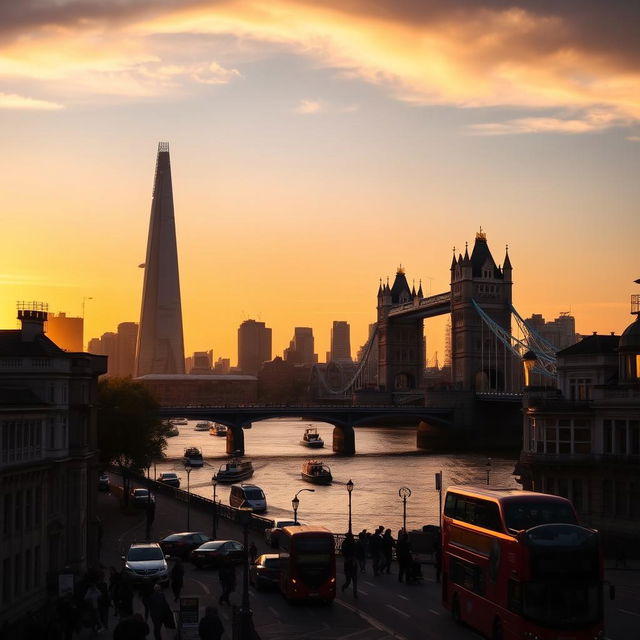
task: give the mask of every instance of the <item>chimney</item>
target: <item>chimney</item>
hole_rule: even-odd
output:
[[[18,318],[21,322],[21,342],[34,342],[38,336],[44,335],[44,325],[48,316],[48,304],[34,301],[32,302],[17,302],[18,314]]]

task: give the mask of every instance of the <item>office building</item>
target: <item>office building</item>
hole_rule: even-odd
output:
[[[213,350],[206,352],[202,351],[194,352],[192,356],[187,358],[186,365],[187,372],[191,374],[207,374],[212,373],[213,367]]]
[[[575,318],[567,312],[562,312],[559,316],[552,321],[546,322],[544,318],[541,314],[534,314],[529,318],[525,319],[526,324],[539,335],[554,346],[559,350],[564,349],[576,343],[577,339],[575,328]]]
[[[294,335],[290,343],[288,348],[284,350],[284,360],[293,364],[301,364],[311,366],[318,362],[318,357],[314,350],[314,338],[312,328],[306,327],[295,327],[294,331]]]
[[[63,311],[57,314],[50,313],[45,324],[45,332],[51,341],[55,343],[60,348],[66,351],[75,352],[82,352],[84,347],[83,338],[83,318],[67,316]]]
[[[243,374],[250,375],[257,375],[264,362],[271,360],[272,354],[272,330],[266,327],[264,323],[250,319],[243,322],[238,329],[238,368]]]
[[[88,343],[88,353],[107,356],[108,360],[108,367],[107,376],[112,377],[133,377],[135,370],[135,356],[138,328],[138,324],[134,322],[119,323],[117,332],[106,332],[99,338],[92,338]]]
[[[350,325],[345,321],[334,321],[331,331],[331,347],[330,356],[327,362],[347,361],[351,361],[350,334]]]
[[[185,370],[184,347],[176,235],[169,149],[168,143],[160,142],[158,149],[146,257],[141,314],[136,361],[136,376],[149,374],[182,374]]]

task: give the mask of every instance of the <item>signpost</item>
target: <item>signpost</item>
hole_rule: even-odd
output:
[[[199,599],[196,597],[181,597],[179,603],[179,610],[178,631],[180,640],[198,640],[199,636],[198,632],[199,616]]]

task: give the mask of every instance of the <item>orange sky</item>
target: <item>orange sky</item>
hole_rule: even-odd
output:
[[[157,141],[170,141],[183,299],[186,351],[209,350],[236,363],[236,329],[245,318],[258,318],[273,328],[274,356],[287,346],[295,326],[313,326],[321,361],[328,347],[332,320],[351,323],[353,352],[365,340],[369,323],[375,320],[377,282],[405,264],[408,281],[421,279],[426,293],[447,290],[452,246],[463,249],[482,225],[498,263],[508,243],[514,270],[514,301],[521,314],[542,313],[549,319],[571,310],[582,333],[620,331],[630,322],[628,299],[637,287],[638,179],[640,96],[638,9],[625,4],[612,11],[597,1],[521,2],[506,8],[496,1],[349,2],[61,1],[25,0],[0,7],[0,130],[3,142],[1,186],[3,214],[0,326],[14,327],[16,300],[47,300],[51,310],[80,315],[85,298],[87,338],[115,329],[118,322],[138,320],[145,247]],[[427,322],[430,359],[442,351],[443,321]]]

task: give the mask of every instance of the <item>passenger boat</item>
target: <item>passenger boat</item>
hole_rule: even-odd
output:
[[[307,447],[316,448],[322,448],[324,445],[324,441],[318,433],[317,428],[313,427],[309,427],[305,429],[305,431],[301,443]]]
[[[171,425],[170,429],[166,432],[166,437],[174,437],[179,435],[179,431],[177,427],[175,425]]]
[[[254,471],[251,460],[242,460],[238,458],[233,458],[232,460],[221,465],[220,469],[214,477],[218,483],[234,483],[249,478],[253,475]]]
[[[211,424],[209,421],[202,421],[197,423],[194,429],[197,431],[209,431]]]
[[[188,420],[185,418],[171,418],[170,421],[173,425],[181,426],[185,426],[188,424]]]
[[[221,437],[226,437],[228,428],[227,426],[219,423],[215,423],[211,427],[209,431],[210,435],[213,435]]]
[[[184,456],[184,464],[193,467],[202,467],[204,463],[201,451],[196,447],[190,447],[185,449]]]
[[[308,460],[303,463],[301,473],[303,480],[313,483],[325,485],[332,483],[332,474],[330,468],[325,464],[317,460]]]

